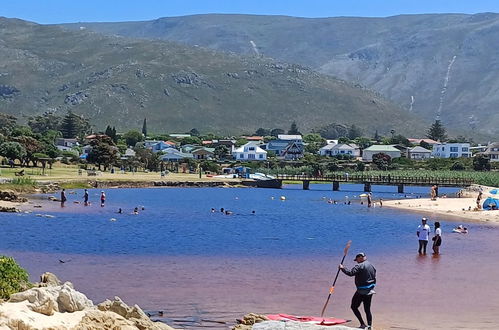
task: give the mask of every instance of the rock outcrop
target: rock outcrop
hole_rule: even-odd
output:
[[[18,196],[14,191],[10,190],[2,190],[4,191],[0,191],[0,200],[5,201],[14,202],[18,202],[20,203],[28,201],[26,200],[28,199]]]
[[[113,301],[107,300],[97,306],[82,293],[75,290],[70,282],[61,283],[55,275],[50,273],[44,273],[41,277],[41,282],[36,284],[34,288],[11,295],[8,302],[0,304],[0,329],[45,330],[82,330],[105,329],[136,330],[173,330],[167,324],[152,322],[146,314],[136,305],[132,307],[128,306],[120,298],[115,297]]]

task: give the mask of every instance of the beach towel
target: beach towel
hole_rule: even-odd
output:
[[[309,323],[317,325],[331,326],[345,323],[349,321],[349,320],[334,318],[328,318],[308,316],[298,316],[286,314],[271,314],[266,316],[269,320],[284,321],[293,321]]]

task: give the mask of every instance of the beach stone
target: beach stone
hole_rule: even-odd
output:
[[[119,315],[125,319],[131,321],[137,329],[144,330],[148,329],[155,330],[167,330],[174,329],[163,323],[158,323],[152,322],[146,314],[142,310],[137,304],[131,307],[125,304],[119,297],[115,297],[113,301],[107,300],[101,303],[97,306],[98,310],[105,312],[109,311],[115,313]]]
[[[6,207],[0,206],[0,212],[11,213],[19,213],[20,211],[20,210],[14,207]]]
[[[44,272],[40,277],[40,281],[39,286],[41,287],[54,286],[58,286],[62,284],[62,283],[57,277],[55,274],[48,272]]]
[[[61,287],[57,300],[60,312],[72,312],[79,311],[83,310],[88,307],[93,307],[93,302],[89,299],[82,293],[75,290],[70,282],[65,282]]]
[[[131,330],[137,330],[137,328],[133,322],[127,320],[121,316],[115,313],[99,311],[100,310],[94,310],[92,311],[88,311],[79,323],[74,329],[79,330],[110,329]]]
[[[251,313],[244,315],[242,319],[237,321],[240,322],[232,329],[237,330],[248,330],[252,329],[253,325],[259,322],[267,321],[268,319],[265,315],[252,313]]]

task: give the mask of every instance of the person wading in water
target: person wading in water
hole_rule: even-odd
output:
[[[365,329],[372,329],[372,320],[371,305],[373,294],[375,294],[374,288],[376,284],[376,269],[367,259],[365,253],[358,253],[354,259],[357,263],[350,271],[341,264],[339,265],[339,269],[345,274],[349,276],[355,276],[355,284],[357,288],[351,302],[351,308],[360,323],[360,328]],[[361,303],[363,302],[367,320],[367,326],[363,319],[359,309]]]

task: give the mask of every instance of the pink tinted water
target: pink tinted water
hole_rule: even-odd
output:
[[[234,320],[249,312],[264,313],[286,313],[300,315],[319,315],[328,293],[328,287],[334,274],[337,261],[330,258],[295,258],[207,257],[150,257],[136,257],[57,255],[15,252],[11,254],[32,273],[37,274],[48,271],[58,274],[62,280],[71,280],[77,289],[86,293],[92,300],[99,302],[117,295],[129,304],[138,304],[146,310],[163,310],[166,320],[175,326],[195,327],[196,323],[176,323],[171,320],[202,319],[227,321],[231,325]],[[465,239],[462,252],[446,253],[437,258],[430,256],[402,255],[395,253],[370,256],[378,271],[378,288],[373,303],[374,319],[385,328],[424,329],[498,329],[499,323],[495,315],[499,308],[499,299],[495,289],[495,282],[499,277],[499,264],[490,259],[499,252],[497,248],[487,251],[488,258],[475,257],[466,252],[470,245]],[[336,289],[325,315],[355,319],[348,306],[354,290],[353,279],[340,274]],[[57,260],[61,257],[68,262],[62,264]],[[468,251],[479,251],[481,247],[475,247]],[[353,262],[349,260],[345,263],[351,267]],[[474,243],[481,240],[471,238]],[[229,325],[215,325],[223,328]]]

